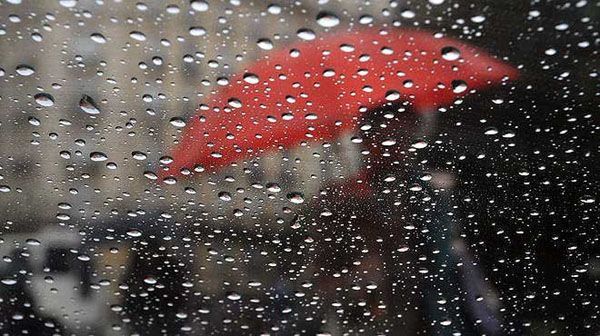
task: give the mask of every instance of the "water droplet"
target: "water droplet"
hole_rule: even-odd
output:
[[[98,162],[105,161],[109,158],[104,153],[100,152],[91,152],[90,155],[90,159],[95,162]]]
[[[460,50],[452,46],[446,46],[441,49],[441,52],[442,58],[448,61],[455,61],[459,59],[461,55]]]
[[[374,17],[370,15],[362,15],[359,19],[359,23],[364,25],[372,23],[374,21]]]
[[[101,34],[99,33],[94,33],[90,35],[91,40],[97,43],[101,44],[105,44],[107,41],[105,37]]]
[[[190,35],[195,36],[201,36],[206,35],[207,32],[205,28],[203,27],[197,26],[193,26],[195,27],[191,27],[189,30]]]
[[[405,9],[401,11],[401,16],[406,19],[411,19],[416,17],[416,13],[413,11],[409,9]]]
[[[228,192],[222,191],[224,192],[219,192],[218,197],[223,201],[224,201],[228,202],[232,200],[232,197],[230,193]]]
[[[41,121],[40,120],[36,118],[31,116],[31,117],[28,118],[28,122],[32,125],[35,126],[39,126],[41,125]]]
[[[387,147],[392,146],[396,144],[396,140],[392,139],[387,139],[381,142],[382,146],[383,146]]]
[[[240,100],[236,98],[231,98],[228,100],[228,104],[232,107],[237,108],[241,108],[242,106],[242,104]]]
[[[30,245],[31,246],[37,246],[41,245],[41,242],[39,240],[32,238],[30,238],[26,240],[26,244]]]
[[[151,285],[153,285],[157,283],[157,281],[154,277],[150,276],[146,277],[145,277],[143,281],[144,281],[144,283]]]
[[[137,31],[133,31],[129,33],[129,36],[133,39],[137,41],[145,41],[146,39],[146,37],[144,33]]]
[[[259,82],[259,78],[256,74],[252,73],[245,73],[243,77],[244,81],[250,84],[258,84]]]
[[[230,292],[227,296],[228,299],[234,301],[239,300],[241,299],[241,295],[235,292]]]
[[[126,234],[131,237],[137,237],[135,238],[142,236],[142,232],[136,229],[129,229]]]
[[[268,183],[266,186],[267,190],[270,192],[277,193],[281,191],[282,190],[280,186],[278,184],[274,183]]]
[[[206,1],[202,0],[195,0],[190,3],[192,9],[199,12],[204,12],[208,10],[209,9],[209,5]]]
[[[585,204],[590,204],[595,203],[595,198],[589,195],[586,195],[582,197],[581,196],[580,201]]]
[[[258,38],[257,44],[260,49],[267,50],[272,50],[273,48],[273,44],[271,40],[266,38],[260,38],[259,40]]]
[[[5,285],[14,285],[18,282],[17,281],[16,279],[9,278],[5,278],[1,280],[0,281],[1,283]]]
[[[481,15],[477,15],[472,17],[471,16],[471,21],[475,23],[481,23],[485,21],[486,20],[485,16]]]
[[[34,74],[35,73],[35,69],[31,66],[22,64],[16,67],[16,73],[22,76],[30,76]]]
[[[485,135],[496,135],[500,132],[495,128],[491,127],[489,128],[487,128],[484,132]]]
[[[79,102],[79,106],[82,111],[88,114],[95,115],[100,113],[100,109],[97,106],[95,102],[91,97],[87,95],[83,95]]]
[[[59,3],[62,6],[66,8],[71,8],[77,5],[78,0],[60,0]]]
[[[297,32],[297,36],[301,39],[306,41],[310,41],[315,39],[316,38],[316,34],[312,30],[304,28],[303,29],[299,29]]]
[[[321,26],[327,28],[335,27],[336,26],[340,23],[340,19],[334,14],[330,12],[322,11],[317,16],[317,23]]]
[[[40,105],[45,107],[49,107],[54,105],[55,101],[53,96],[47,93],[39,93],[34,96],[35,101]]]
[[[467,89],[467,84],[465,81],[461,80],[454,80],[451,82],[452,88],[454,93],[459,94],[465,92]]]
[[[182,128],[186,126],[186,122],[181,118],[177,117],[174,117],[170,119],[169,123],[174,126],[178,128]]]
[[[410,146],[416,149],[422,149],[428,146],[428,143],[422,140],[415,142]]]
[[[153,172],[149,171],[145,171],[144,174],[145,177],[151,180],[157,180],[158,178],[158,176]]]
[[[288,194],[287,195],[287,199],[292,203],[296,204],[300,204],[304,203],[305,199],[303,194],[299,192],[292,192]]]
[[[399,92],[395,90],[390,90],[386,92],[385,96],[386,100],[390,101],[394,101],[399,99],[400,97],[400,92]]]
[[[132,154],[132,156],[134,159],[139,161],[147,159],[147,155],[144,153],[140,151],[133,151]]]

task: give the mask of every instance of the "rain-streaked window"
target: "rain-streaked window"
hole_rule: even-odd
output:
[[[600,3],[596,0],[315,0],[281,1],[207,0],[137,1],[121,0],[0,0],[0,335],[491,335],[598,335],[600,331],[600,255],[598,230],[600,69]]]

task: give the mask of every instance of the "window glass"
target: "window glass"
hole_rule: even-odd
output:
[[[0,0],[0,335],[600,335],[600,251],[598,247],[599,85],[600,3],[596,0],[489,1],[485,0],[378,0],[258,1]]]

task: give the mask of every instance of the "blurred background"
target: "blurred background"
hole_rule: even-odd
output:
[[[599,335],[600,251],[598,247],[599,84],[600,2],[593,0],[487,1],[483,0],[311,1],[182,1],[70,0],[48,1],[2,0],[0,8],[0,334],[63,335],[505,335]],[[377,156],[377,144],[390,135],[409,140],[423,123],[408,105],[371,112],[374,123],[398,120],[388,133],[358,129],[328,143],[310,142],[243,161],[236,166],[164,184],[156,175],[171,162],[171,151],[182,136],[183,124],[209,96],[229,84],[228,78],[271,52],[301,40],[307,31],[320,37],[363,27],[416,29],[449,36],[473,44],[518,68],[522,77],[486,91],[477,92],[438,113],[438,123],[429,147],[417,152],[402,147],[391,155]],[[333,13],[340,23],[332,28],[320,26],[317,19],[322,12]],[[420,176],[415,167],[426,159],[429,173]],[[392,173],[394,181],[379,182]],[[422,190],[413,186],[427,180]]]

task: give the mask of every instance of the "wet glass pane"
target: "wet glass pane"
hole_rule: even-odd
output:
[[[596,335],[600,333],[600,250],[598,246],[599,86],[600,3],[596,0],[365,0],[257,1],[0,0],[0,335]]]

